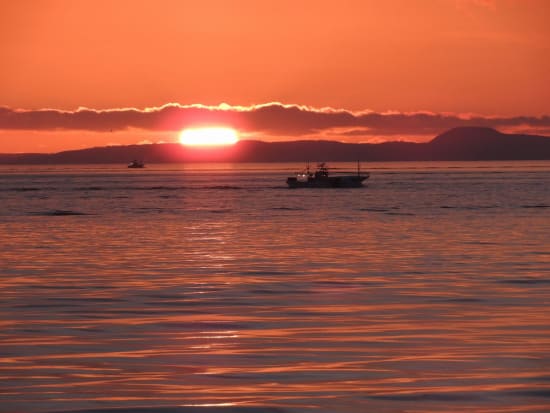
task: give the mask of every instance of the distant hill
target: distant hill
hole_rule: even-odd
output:
[[[357,144],[328,141],[297,141],[279,142],[241,141],[231,147],[219,148],[190,148],[175,143],[100,147],[49,154],[0,154],[0,164],[71,164],[94,163],[127,163],[134,159],[143,160],[147,163],[210,162],[275,162],[298,161],[415,161],[438,160],[539,160],[550,159],[550,137],[501,133],[491,128],[473,127],[462,127],[449,130],[426,143],[396,142],[389,142],[377,144]]]
[[[428,143],[430,154],[433,159],[454,160],[509,160],[550,159],[550,137],[516,134],[504,134],[490,128],[463,127],[452,129],[438,136]]]

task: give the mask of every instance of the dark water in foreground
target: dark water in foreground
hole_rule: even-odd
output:
[[[94,409],[104,412],[116,407],[138,412],[317,412],[550,412],[550,162],[510,163],[409,163],[368,165],[372,175],[367,189],[286,189],[284,179],[298,164],[239,165],[151,166],[141,171],[115,166],[0,167],[0,411],[14,413]]]

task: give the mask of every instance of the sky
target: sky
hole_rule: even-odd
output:
[[[550,0],[211,0],[73,0],[0,0],[0,153],[27,152],[51,152],[95,146],[177,141],[181,129],[208,126],[226,126],[238,129],[241,139],[276,140],[327,139],[348,142],[378,142],[390,140],[426,141],[454,126],[475,125],[494,127],[503,132],[550,134]]]

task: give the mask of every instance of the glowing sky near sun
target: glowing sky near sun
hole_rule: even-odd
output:
[[[40,126],[40,114],[29,118],[27,127],[10,127],[10,113],[15,110],[35,111],[49,108],[74,114],[80,106],[105,111],[134,108],[139,111],[158,110],[168,104],[217,106],[227,101],[226,110],[210,124],[242,128],[243,137],[268,140],[329,138],[351,140],[424,139],[432,135],[432,128],[424,129],[421,116],[400,134],[353,129],[348,122],[330,125],[330,134],[322,122],[304,133],[302,129],[274,133],[258,118],[224,122],[232,112],[274,102],[313,108],[312,115],[330,108],[351,113],[399,114],[428,113],[432,116],[500,118],[512,119],[506,127],[515,130],[542,132],[550,129],[544,117],[550,114],[550,33],[548,1],[481,0],[299,1],[168,1],[37,1],[2,2],[0,17],[2,72],[0,79],[0,152],[51,151],[97,145],[166,141],[178,142],[180,130],[172,130],[163,124],[135,124],[99,131],[91,118],[88,127],[63,125],[54,129]],[[281,121],[295,124],[296,111],[287,110]],[[198,117],[196,125],[204,125],[204,118]],[[273,115],[255,111],[271,120]]]

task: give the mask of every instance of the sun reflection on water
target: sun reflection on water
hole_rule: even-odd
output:
[[[206,188],[174,191],[181,198],[161,198],[166,211],[141,210],[158,205],[154,190],[115,190],[132,198],[125,210],[110,201],[112,193],[97,191],[86,201],[67,188],[57,199],[70,196],[75,209],[95,208],[99,212],[85,216],[12,216],[0,229],[0,291],[0,376],[3,409],[33,413],[84,408],[143,406],[278,406],[285,409],[310,407],[343,413],[412,411],[541,412],[550,390],[548,375],[550,340],[547,305],[550,296],[548,240],[550,229],[546,208],[515,208],[506,188],[517,175],[504,176],[498,202],[508,206],[493,214],[492,209],[440,208],[453,202],[471,202],[470,188],[474,184],[483,189],[483,180],[474,177],[461,187],[462,175],[452,176],[453,189],[444,185],[450,178],[393,173],[383,177],[358,196],[346,191],[335,193],[287,191],[275,185],[232,190]],[[522,193],[521,203],[544,204],[546,193]],[[184,179],[171,173],[160,179]],[[516,188],[523,191],[530,174]],[[493,185],[485,195],[496,196]],[[409,213],[405,215],[388,214],[383,211]]]

